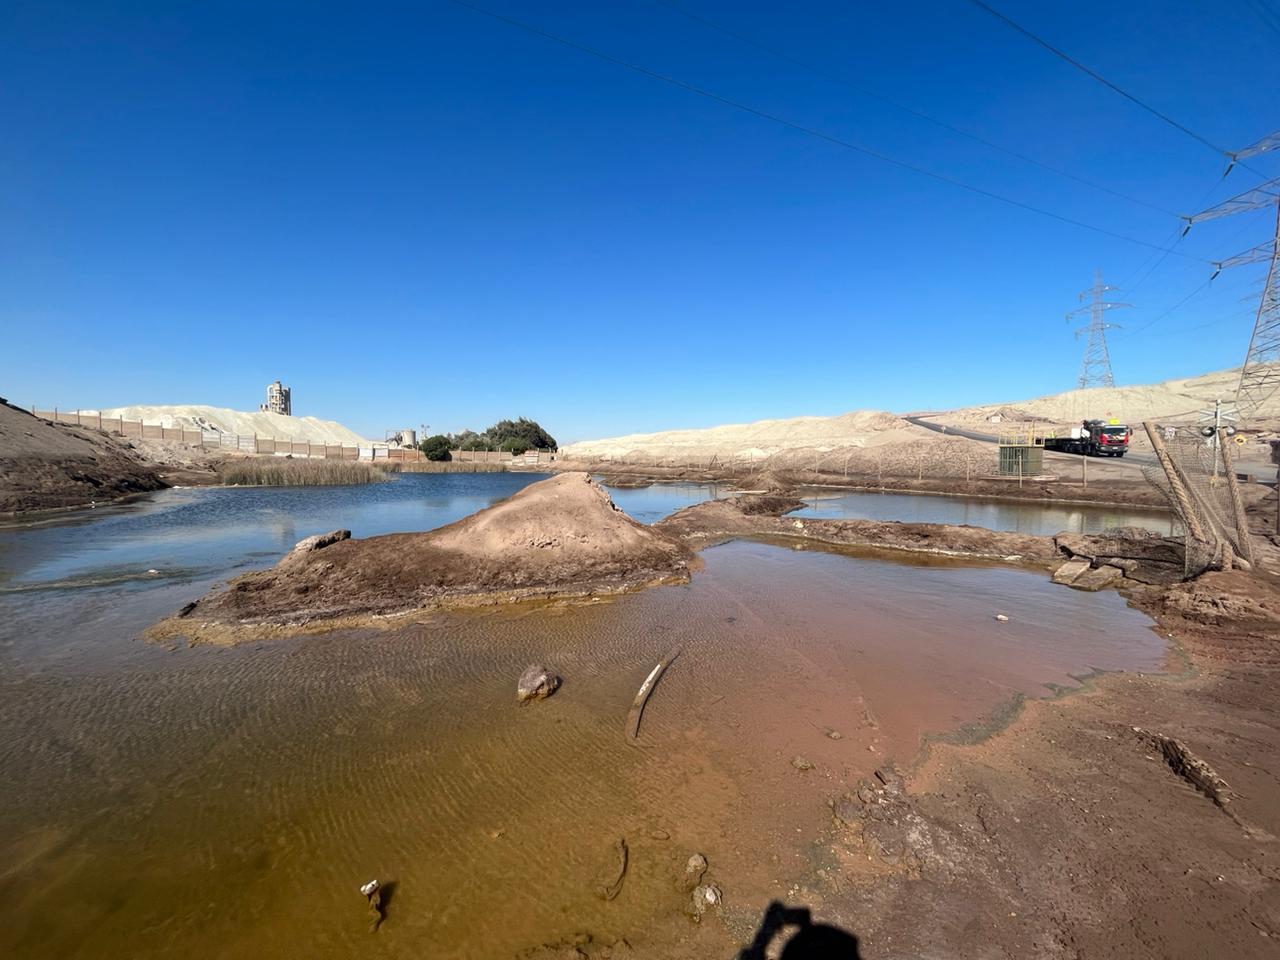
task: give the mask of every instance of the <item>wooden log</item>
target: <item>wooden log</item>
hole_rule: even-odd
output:
[[[1254,558],[1249,528],[1236,474],[1233,455],[1230,450],[1229,438],[1225,430],[1220,430],[1217,439],[1232,508],[1233,521],[1239,536],[1239,546],[1238,553],[1240,558],[1252,564]]]
[[[657,683],[670,665],[678,656],[681,651],[681,647],[676,647],[660,660],[642,684],[634,700],[627,719],[627,736],[629,741],[634,741],[638,736],[641,721],[645,706]]]

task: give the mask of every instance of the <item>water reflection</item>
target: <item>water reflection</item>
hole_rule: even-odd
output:
[[[995,530],[1045,536],[1066,532],[1091,534],[1122,526],[1136,526],[1164,535],[1179,535],[1182,529],[1173,513],[1135,508],[1084,505],[1016,503],[931,495],[869,492],[839,492],[809,489],[801,493],[807,504],[797,515],[828,519],[866,519],[978,526]]]

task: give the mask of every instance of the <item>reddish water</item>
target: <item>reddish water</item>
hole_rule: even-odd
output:
[[[910,761],[924,735],[987,722],[1018,696],[1040,694],[1092,669],[1159,670],[1166,654],[1162,640],[1114,593],[1084,594],[1051,585],[1043,574],[992,567],[909,565],[739,541],[709,551],[693,583],[580,607],[451,615],[396,632],[341,633],[237,649],[166,650],[114,640],[115,654],[73,669],[8,653],[0,662],[0,756],[6,788],[0,820],[0,955],[27,957],[293,956],[502,957],[585,930],[657,949],[691,938],[746,939],[765,902],[808,874],[829,815],[826,803],[886,760]],[[704,853],[725,894],[727,930],[694,930],[672,880],[693,851]],[[624,742],[623,725],[634,693],[657,659],[677,644],[684,649],[649,701],[638,747]],[[554,667],[566,680],[556,697],[525,709],[514,703],[515,678],[535,659]],[[370,936],[357,886],[374,876],[395,882],[384,928]],[[631,863],[621,895],[609,903],[594,895],[618,835],[631,844]],[[815,766],[803,773],[790,762],[799,754]]]

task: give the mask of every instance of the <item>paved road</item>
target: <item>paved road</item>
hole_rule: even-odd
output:
[[[999,437],[992,435],[938,424],[921,417],[908,416],[904,418],[909,422],[936,432],[994,444],[998,443]],[[1118,465],[1130,464],[1137,468],[1158,463],[1157,458],[1152,454],[1129,452],[1122,458],[1099,458],[1106,462]],[[1071,454],[1054,451],[1053,453],[1065,456],[1084,456],[1084,454]]]

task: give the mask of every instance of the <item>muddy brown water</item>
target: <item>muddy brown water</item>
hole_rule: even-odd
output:
[[[1052,585],[1042,573],[987,566],[893,562],[742,540],[709,550],[692,583],[591,604],[444,615],[395,631],[342,632],[232,649],[168,649],[100,637],[111,655],[94,656],[92,638],[79,638],[73,659],[43,658],[11,634],[0,650],[0,756],[6,795],[0,810],[0,955],[30,957],[291,956],[502,957],[584,931],[657,949],[698,937],[718,948],[748,939],[764,905],[823,866],[823,837],[832,825],[827,803],[885,762],[909,763],[926,736],[975,732],[994,724],[1020,696],[1040,696],[1093,670],[1161,670],[1168,654],[1161,638],[1114,593],[1084,594]],[[673,881],[694,851],[704,854],[725,896],[724,920],[693,928]],[[679,644],[684,649],[649,701],[637,746],[623,738],[627,710],[643,678],[662,655]],[[530,661],[545,662],[565,678],[554,698],[525,708],[515,704],[515,680]],[[370,935],[359,885],[375,877],[392,884],[385,925]],[[612,846],[623,835],[632,853],[622,893],[607,903],[593,892],[613,865]],[[106,607],[86,610],[108,635],[114,628]]]

